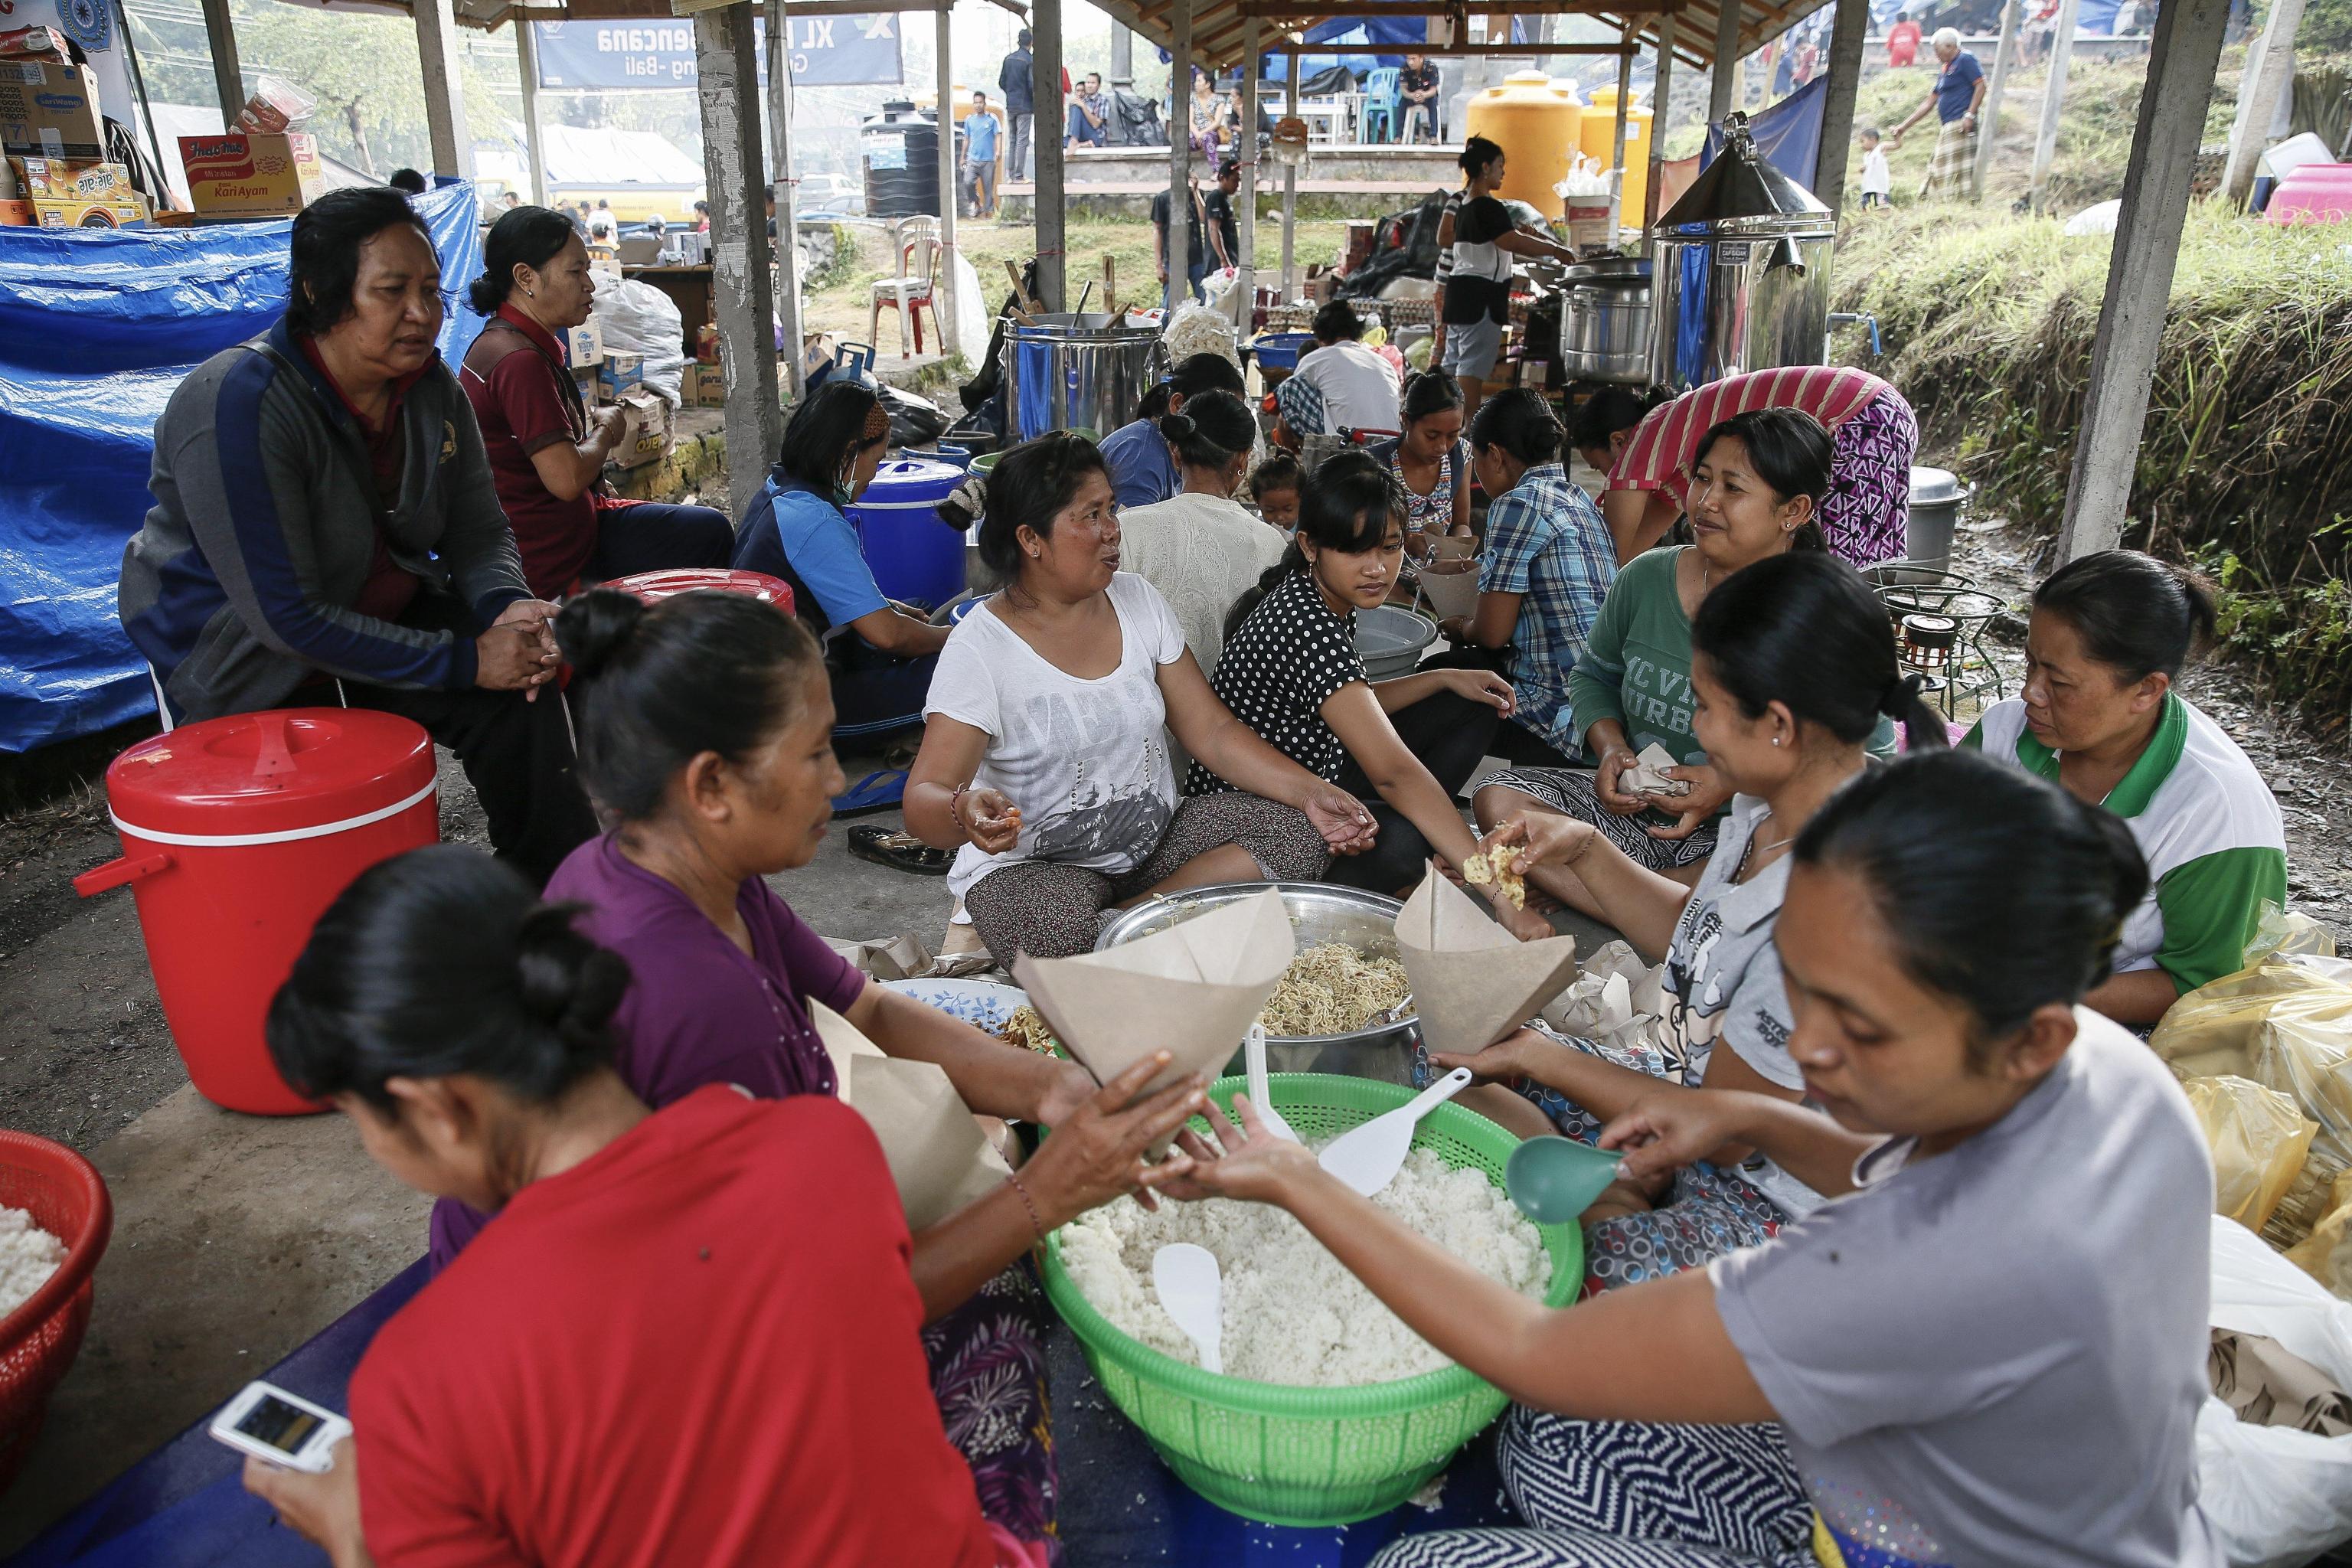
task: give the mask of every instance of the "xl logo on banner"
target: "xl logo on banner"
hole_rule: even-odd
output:
[[[540,88],[606,90],[692,89],[698,80],[691,22],[535,22]],[[867,15],[791,18],[791,67],[795,83],[802,86],[898,85],[903,69],[895,13]],[[754,21],[760,35],[764,78],[764,25]]]

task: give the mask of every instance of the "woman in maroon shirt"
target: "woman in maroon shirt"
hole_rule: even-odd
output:
[[[460,380],[481,427],[499,498],[518,542],[527,581],[535,595],[558,599],[582,584],[664,568],[725,567],[732,554],[733,531],[724,514],[708,507],[630,501],[599,492],[604,463],[623,437],[624,414],[616,405],[588,415],[558,335],[587,321],[593,292],[586,248],[567,217],[549,208],[525,205],[505,212],[488,234],[485,274],[469,288],[472,308],[491,319],[465,354]]]

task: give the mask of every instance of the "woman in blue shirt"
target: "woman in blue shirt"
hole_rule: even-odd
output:
[[[796,611],[823,640],[839,728],[852,730],[898,720],[919,725],[934,663],[949,630],[888,601],[879,588],[845,509],[872,481],[889,441],[889,419],[876,391],[861,383],[829,381],[797,405],[787,426],[778,460],[739,530],[732,566],[769,574],[792,584]]]

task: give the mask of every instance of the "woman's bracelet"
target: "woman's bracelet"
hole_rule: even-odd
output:
[[[1017,1173],[1008,1171],[1004,1180],[1017,1193],[1027,1214],[1037,1241],[1042,1245],[1046,1239],[1046,1233],[1037,1208]]]
[[[970,782],[956,785],[951,792],[950,805],[950,822],[965,834],[968,840],[971,837],[971,830],[961,820],[960,813],[960,801],[971,787]]]

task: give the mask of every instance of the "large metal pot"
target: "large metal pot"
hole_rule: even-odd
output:
[[[1155,328],[1118,325],[1118,318],[1105,313],[1063,313],[1038,316],[1031,326],[1008,321],[1003,347],[1003,371],[1007,395],[1008,423],[1013,440],[1027,440],[1054,430],[1089,429],[1106,435],[1133,421],[1144,395],[1159,375],[1163,357],[1160,334]]]
[[[1345,942],[1375,958],[1397,956],[1393,921],[1402,907],[1399,900],[1370,892],[1326,884],[1248,882],[1213,885],[1153,898],[1123,913],[1097,938],[1097,952],[1120,945],[1272,888],[1281,895],[1300,950],[1328,942]],[[1413,1046],[1419,1037],[1418,1016],[1410,1014],[1397,1024],[1333,1036],[1268,1038],[1267,1052],[1270,1071],[1332,1073],[1409,1084]],[[1244,1070],[1239,1049],[1224,1071],[1234,1075]]]
[[[1562,278],[1563,298],[1559,355],[1564,373],[1570,378],[1646,385],[1651,374],[1653,308],[1651,262],[1636,258],[1613,258],[1569,268]]]
[[[1676,391],[1754,370],[1824,363],[1835,218],[1819,200],[1757,153],[1743,114],[1727,116],[1725,148],[1657,226],[1654,280],[1656,325],[1651,363],[1651,381]]]

